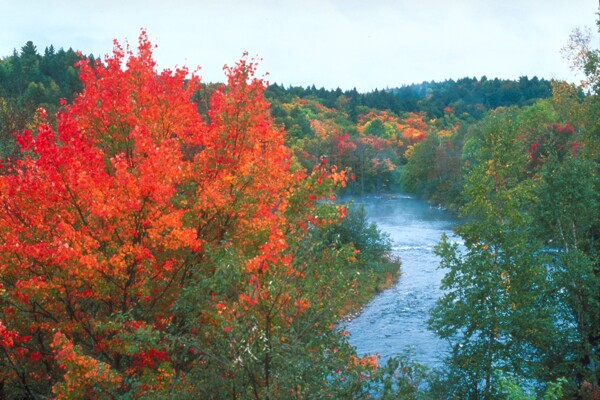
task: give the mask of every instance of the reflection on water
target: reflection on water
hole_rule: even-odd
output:
[[[379,353],[383,360],[392,355],[403,352],[407,347],[411,347],[415,353],[415,361],[430,367],[438,365],[446,350],[446,345],[427,329],[427,320],[431,309],[441,294],[439,286],[445,271],[438,269],[439,259],[433,252],[443,233],[452,236],[451,228],[456,222],[448,212],[431,206],[423,201],[404,194],[390,198],[376,197],[359,197],[350,199],[355,203],[364,205],[370,219],[378,224],[379,229],[389,234],[393,244],[393,252],[400,257],[402,262],[402,274],[397,284],[392,288],[380,294],[368,305],[360,316],[345,324],[345,328],[350,334],[350,342],[356,347],[359,354]]]

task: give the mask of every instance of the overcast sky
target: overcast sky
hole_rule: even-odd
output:
[[[206,82],[223,81],[222,65],[235,63],[245,51],[262,58],[260,74],[269,73],[267,80],[283,84],[348,89],[355,87],[362,92],[424,81],[479,77],[516,79],[522,75],[577,81],[559,52],[575,27],[594,27],[599,0],[271,0],[76,0],[0,0],[0,56],[7,56],[31,39],[41,53],[50,43],[56,48],[81,50],[85,54],[104,55],[111,52],[113,39],[135,43],[142,27],[146,28],[151,41],[158,46],[154,53],[161,69],[184,65],[193,68],[201,66],[201,75]]]

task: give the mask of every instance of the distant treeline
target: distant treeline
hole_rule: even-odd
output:
[[[431,119],[443,116],[445,107],[451,107],[459,114],[467,113],[480,119],[486,111],[499,107],[531,105],[535,100],[550,97],[552,93],[551,81],[523,76],[519,80],[491,79],[484,76],[480,79],[464,77],[455,81],[451,79],[440,82],[434,81],[408,85],[396,88],[360,93],[355,89],[344,91],[340,89],[328,90],[324,88],[292,86],[285,87],[276,83],[269,86],[267,96],[287,101],[295,97],[318,100],[327,107],[334,108],[339,105],[339,99],[343,96],[349,100],[345,108],[352,120],[356,122],[359,115],[367,108],[381,110],[388,110],[397,114],[403,112],[425,112]]]
[[[347,111],[351,121],[357,122],[360,115],[365,113],[366,109],[386,110],[397,114],[404,112],[425,112],[429,118],[437,118],[443,116],[445,107],[451,107],[459,114],[467,113],[479,119],[488,110],[499,107],[531,105],[536,99],[546,98],[552,95],[551,81],[523,76],[519,80],[491,79],[484,76],[479,79],[466,77],[457,80],[433,81],[407,85],[396,88],[360,93],[355,89],[350,90],[317,88],[313,85],[309,87],[293,86],[286,87],[276,83],[271,84],[266,91],[267,98],[289,103],[294,97],[317,100],[326,107]],[[12,55],[0,58],[0,95],[7,105],[3,105],[2,123],[12,120],[4,113],[6,106],[15,106],[14,111],[22,111],[21,114],[30,115],[31,107],[45,106],[49,111],[54,111],[58,106],[59,99],[63,98],[70,102],[81,89],[78,73],[74,65],[80,57],[72,48],[56,50],[51,44],[41,54],[32,42],[28,41],[19,51],[15,49]],[[0,125],[3,131],[14,126]],[[340,101],[341,97],[347,99],[342,108]],[[93,60],[94,56],[90,54],[89,58]]]
[[[32,127],[33,117],[37,108],[44,107],[51,117],[58,111],[61,98],[71,103],[75,94],[80,92],[82,88],[78,72],[74,64],[81,58],[71,47],[67,50],[62,49],[56,50],[52,45],[44,49],[43,54],[39,53],[33,42],[29,41],[19,51],[15,49],[12,55],[0,59],[0,154],[5,156],[14,154],[16,150],[12,136],[13,132],[19,132]]]
[[[343,169],[350,169],[354,178],[345,190],[354,193],[387,192],[401,189],[415,192],[435,202],[452,203],[462,188],[462,149],[468,127],[485,117],[490,111],[500,107],[521,107],[533,104],[538,100],[552,96],[552,82],[543,79],[522,77],[518,81],[484,78],[465,78],[440,82],[426,82],[389,89],[360,93],[355,89],[350,90],[289,86],[274,83],[268,86],[265,95],[271,104],[271,112],[275,122],[287,131],[287,145],[293,150],[299,164],[309,170],[325,159]],[[76,63],[81,57],[74,49],[56,50],[52,45],[40,52],[30,40],[19,51],[0,59],[0,154],[4,157],[18,157],[13,134],[36,126],[36,108],[44,106],[52,124],[63,98],[68,104],[82,88]],[[220,84],[210,82],[193,98],[202,114],[206,116],[210,95]],[[415,146],[422,141],[428,145]],[[88,56],[89,61],[94,61],[94,56]]]

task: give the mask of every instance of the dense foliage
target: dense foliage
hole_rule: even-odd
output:
[[[342,169],[350,168],[354,177],[343,191],[356,194],[402,190],[414,192],[438,203],[452,204],[459,201],[458,193],[462,185],[461,152],[465,133],[470,125],[498,106],[529,105],[537,99],[551,96],[551,83],[542,79],[523,77],[517,81],[494,79],[484,77],[415,84],[393,89],[359,93],[355,90],[292,87],[270,84],[265,91],[275,123],[285,128],[287,135],[285,140],[302,166],[312,171],[324,158]],[[55,51],[51,45],[40,55],[33,43],[29,42],[20,51],[0,60],[0,104],[2,108],[0,131],[2,135],[0,154],[14,157],[18,151],[11,133],[34,128],[37,123],[34,111],[41,106],[47,110],[50,125],[57,125],[54,119],[60,97],[70,101],[81,89],[77,68],[73,66],[79,57],[72,49]],[[212,93],[219,88],[219,84],[200,84],[201,90],[196,91],[192,97],[203,117],[208,118]],[[420,148],[415,146],[423,140],[425,144]]]
[[[191,99],[199,89],[199,81],[185,69],[156,71],[150,43],[142,32],[136,54],[115,44],[114,53],[102,62],[83,59],[77,65],[84,88],[71,104],[64,100],[53,128],[43,107],[37,110],[36,129],[18,134],[19,157],[4,159],[0,189],[0,398],[255,398],[356,397],[370,393],[367,378],[375,373],[375,357],[358,357],[336,326],[347,298],[339,294],[361,292],[358,270],[369,271],[368,259],[356,260],[362,250],[376,249],[375,259],[385,256],[389,249],[377,232],[369,231],[360,250],[347,239],[329,231],[344,218],[347,208],[331,203],[334,188],[346,184],[345,172],[323,162],[310,171],[298,167],[284,141],[284,133],[271,120],[262,81],[254,77],[255,64],[245,58],[226,70],[228,82],[212,92],[206,120],[202,118]],[[331,241],[320,240],[328,233],[337,237]]]
[[[470,126],[498,106],[524,106],[538,99],[551,96],[551,82],[534,78],[523,77],[516,81],[483,78],[474,78],[417,84],[395,89],[360,94],[355,90],[345,91],[283,86],[275,84],[270,85],[266,93],[272,104],[272,111],[276,122],[284,126],[289,133],[288,143],[302,164],[309,168],[326,157],[337,165],[350,168],[354,177],[345,192],[356,193],[389,192],[401,189],[419,194],[434,202],[452,205],[459,202],[462,185],[462,150],[464,139]]]
[[[441,285],[447,292],[439,301],[431,316],[430,325],[440,337],[450,341],[452,348],[436,392],[440,398],[498,399],[510,385],[513,389],[521,387],[556,394],[558,386],[567,398],[596,398],[600,393],[600,164],[598,117],[599,97],[594,92],[582,99],[579,88],[563,83],[554,85],[553,99],[541,100],[528,107],[498,108],[474,127],[463,151],[466,175],[463,192],[464,204],[461,211],[468,219],[457,231],[464,241],[464,249],[445,237],[437,251],[448,271]],[[579,56],[584,57],[589,85],[598,84],[598,51],[579,49]]]

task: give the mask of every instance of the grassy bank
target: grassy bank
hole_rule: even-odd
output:
[[[352,272],[355,276],[353,292],[348,295],[340,313],[342,320],[348,321],[358,316],[367,304],[383,291],[392,287],[396,284],[401,274],[401,263],[399,257],[388,254],[382,257],[380,261],[371,266],[359,268],[352,268]]]

